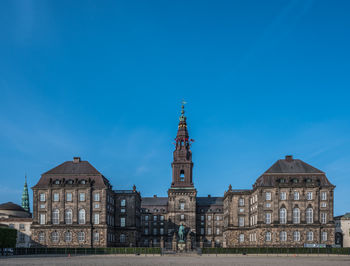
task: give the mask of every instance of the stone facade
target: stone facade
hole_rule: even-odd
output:
[[[40,180],[33,188],[33,213],[32,234],[33,239],[37,245],[53,247],[103,247],[113,245],[115,240],[114,217],[115,205],[114,194],[108,180],[103,176],[90,164],[86,161],[82,161],[77,157],[72,161],[66,162],[43,174]]]
[[[321,244],[330,245],[334,243],[333,193],[334,187],[328,180],[323,172],[307,164],[300,160],[294,159],[289,155],[283,160],[279,160],[256,181],[252,190],[234,190],[230,186],[224,197],[225,226],[224,239],[225,245],[230,247],[239,246],[278,246],[299,247],[310,244]]]
[[[89,163],[76,158],[72,161],[66,162],[43,174],[37,185],[33,187],[33,238],[39,244],[45,246],[99,247],[114,246],[157,246],[174,249],[178,240],[177,230],[181,224],[185,227],[186,248],[210,246],[238,247],[257,246],[273,246],[300,247],[305,245],[320,244],[330,245],[334,243],[333,193],[334,187],[328,180],[325,173],[291,156],[279,160],[257,179],[252,189],[236,190],[230,185],[223,197],[198,197],[193,180],[193,167],[191,146],[192,141],[189,137],[186,118],[182,109],[173,153],[172,172],[172,179],[167,197],[141,197],[135,186],[130,190],[113,190],[108,180]],[[81,209],[85,211],[84,222],[80,222],[79,217]],[[71,216],[67,223],[66,211],[71,210]]]

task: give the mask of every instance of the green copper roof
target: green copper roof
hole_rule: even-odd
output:
[[[30,212],[29,201],[29,196],[27,183],[27,179],[25,176],[25,182],[23,191],[22,196],[22,201],[21,205],[23,209],[24,209],[28,212]]]

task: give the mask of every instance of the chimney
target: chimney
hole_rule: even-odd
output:
[[[287,162],[292,162],[293,160],[293,156],[291,155],[287,155],[286,154],[285,159]]]
[[[74,157],[73,159],[73,163],[77,163],[81,162],[81,158],[79,157]]]
[[[154,198],[157,198],[157,195],[153,195]]]

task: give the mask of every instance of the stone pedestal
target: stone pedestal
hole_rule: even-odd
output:
[[[183,241],[179,241],[177,244],[177,249],[182,252],[186,250],[186,243]]]

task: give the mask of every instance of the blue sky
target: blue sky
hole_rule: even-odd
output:
[[[337,186],[335,192],[335,216],[349,211],[350,199],[348,195],[350,180],[350,70],[350,3],[346,1],[299,0],[253,1],[38,1],[0,1],[0,202],[20,202],[25,172],[28,176],[29,187],[35,185],[42,173],[63,162],[78,156],[89,161],[110,180],[115,189],[130,189],[134,183],[144,196],[156,194],[165,196],[171,181],[172,142],[176,134],[181,99],[185,97],[190,136],[196,140],[193,146],[194,180],[199,195],[222,195],[230,183],[235,188],[250,188],[256,179],[277,160],[291,154],[326,172],[331,182]]]

